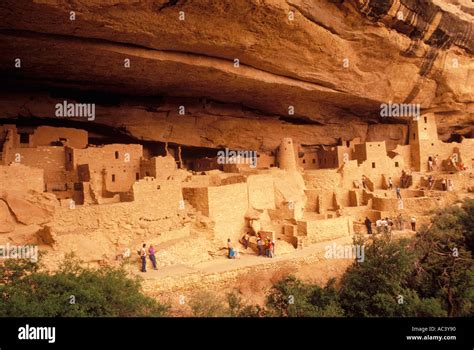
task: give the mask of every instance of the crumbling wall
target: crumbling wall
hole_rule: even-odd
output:
[[[80,129],[61,127],[39,126],[30,137],[30,147],[47,146],[51,146],[53,142],[62,141],[64,145],[66,145],[75,148],[85,148],[88,143],[88,135],[87,131]]]
[[[209,217],[216,223],[214,228],[216,238],[220,239],[224,242],[227,238],[238,239],[246,226],[245,217],[248,207],[248,192],[246,183],[238,183],[229,185],[210,187],[208,189],[209,211]]]
[[[261,174],[259,175],[252,175],[248,176],[247,180],[248,190],[248,197],[249,207],[256,209],[274,209],[275,207],[274,185],[273,178],[271,174]]]
[[[66,161],[64,147],[46,146],[42,146],[35,148],[14,148],[12,151],[10,162],[14,162],[18,154],[20,158],[20,163],[32,167],[39,168],[44,170],[44,179],[46,183],[60,183],[73,182],[74,180],[66,170]]]
[[[166,180],[176,172],[177,166],[176,161],[173,156],[169,155],[162,157],[163,156],[153,157],[150,159],[142,159],[140,162],[140,178],[149,177],[153,177],[159,179]]]
[[[332,218],[320,220],[303,220],[297,222],[298,231],[298,235],[306,236],[309,243],[315,243],[327,240],[330,240],[353,234],[353,224],[351,216],[344,216],[342,217]]]
[[[8,166],[0,166],[0,192],[5,191],[24,191],[26,192],[31,190],[39,193],[43,192],[45,188],[44,183],[44,170],[39,168],[34,168],[17,163],[13,163]]]
[[[165,180],[156,180],[155,178],[146,178],[138,181],[133,184],[133,200],[135,205],[141,208],[140,211],[149,206],[153,207],[157,214],[162,217],[175,215],[184,210],[184,206],[183,197],[181,189],[181,184],[179,181]]]
[[[209,216],[209,208],[208,187],[183,187],[183,195],[184,199],[192,205],[195,209],[199,211],[204,215]]]

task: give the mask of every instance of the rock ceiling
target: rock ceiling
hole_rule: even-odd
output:
[[[222,146],[270,150],[277,146],[281,137],[291,136],[302,144],[334,144],[339,137],[403,142],[407,127],[402,120],[382,120],[379,115],[381,103],[419,103],[424,111],[437,112],[441,137],[447,138],[453,132],[470,135],[474,124],[474,3],[469,0],[236,0],[163,1],[101,0],[3,0],[0,4],[0,70],[3,78],[0,109],[0,118],[54,118],[54,105],[66,99],[97,103],[97,118],[92,122],[113,127],[138,139],[174,142],[191,146],[212,147]],[[178,113],[179,106],[185,106],[184,116]],[[18,57],[22,67],[15,67]]]

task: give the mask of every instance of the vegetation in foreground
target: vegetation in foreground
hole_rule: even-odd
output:
[[[265,306],[248,304],[235,294],[228,294],[224,301],[206,292],[198,292],[188,303],[193,316],[210,317],[261,317],[265,316],[288,317],[391,317],[398,316],[407,317],[474,316],[474,200],[467,200],[460,206],[453,206],[435,213],[432,224],[418,233],[415,238],[392,241],[385,237],[372,239],[365,247],[365,258],[363,262],[355,261],[343,276],[338,286],[332,279],[323,287],[306,283],[288,275],[274,285],[268,293]],[[167,316],[169,309],[142,293],[140,279],[131,277],[121,268],[90,269],[81,267],[79,261],[70,255],[59,271],[52,273],[38,271],[38,264],[23,260],[5,260],[0,266],[0,316]],[[362,240],[357,244],[366,244]]]

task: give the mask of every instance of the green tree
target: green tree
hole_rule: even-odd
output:
[[[410,282],[413,288],[417,290],[420,296],[439,299],[447,312],[448,316],[472,316],[474,312],[474,262],[466,240],[466,231],[471,226],[474,219],[471,202],[465,209],[454,206],[438,212],[435,216],[431,225],[420,232],[415,241],[415,245],[418,256],[415,270]]]
[[[123,269],[107,267],[96,270],[81,267],[80,262],[72,256],[68,256],[59,271],[52,273],[38,270],[38,265],[21,259],[13,259],[5,261],[0,268],[0,317],[34,317],[121,316],[162,316],[168,308],[141,293],[141,281],[137,278],[130,278]]]
[[[343,316],[343,312],[339,304],[336,290],[334,286],[335,281],[331,279],[324,288],[314,285],[306,284],[299,280],[293,276],[287,276],[274,285],[267,296],[267,304],[270,314],[281,317],[332,317]]]

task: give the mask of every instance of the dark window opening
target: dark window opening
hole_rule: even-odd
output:
[[[115,182],[115,174],[112,174],[112,182]]]
[[[119,152],[117,151],[115,151],[115,159],[119,159]]]
[[[376,168],[375,162],[372,162],[372,168]]]
[[[316,160],[314,159],[312,159],[312,163],[315,164],[316,162]]]
[[[136,179],[138,182],[139,178],[139,173],[136,173]]]
[[[146,177],[149,177],[150,175],[148,171],[146,171],[145,174]]]
[[[18,134],[20,135],[20,143],[23,144],[29,144],[29,136],[31,136],[27,133],[22,133]]]
[[[395,162],[395,167],[399,167],[399,162]]]
[[[303,160],[303,164],[306,164],[306,160],[304,158]]]
[[[424,117],[424,122],[427,123],[427,117]]]

